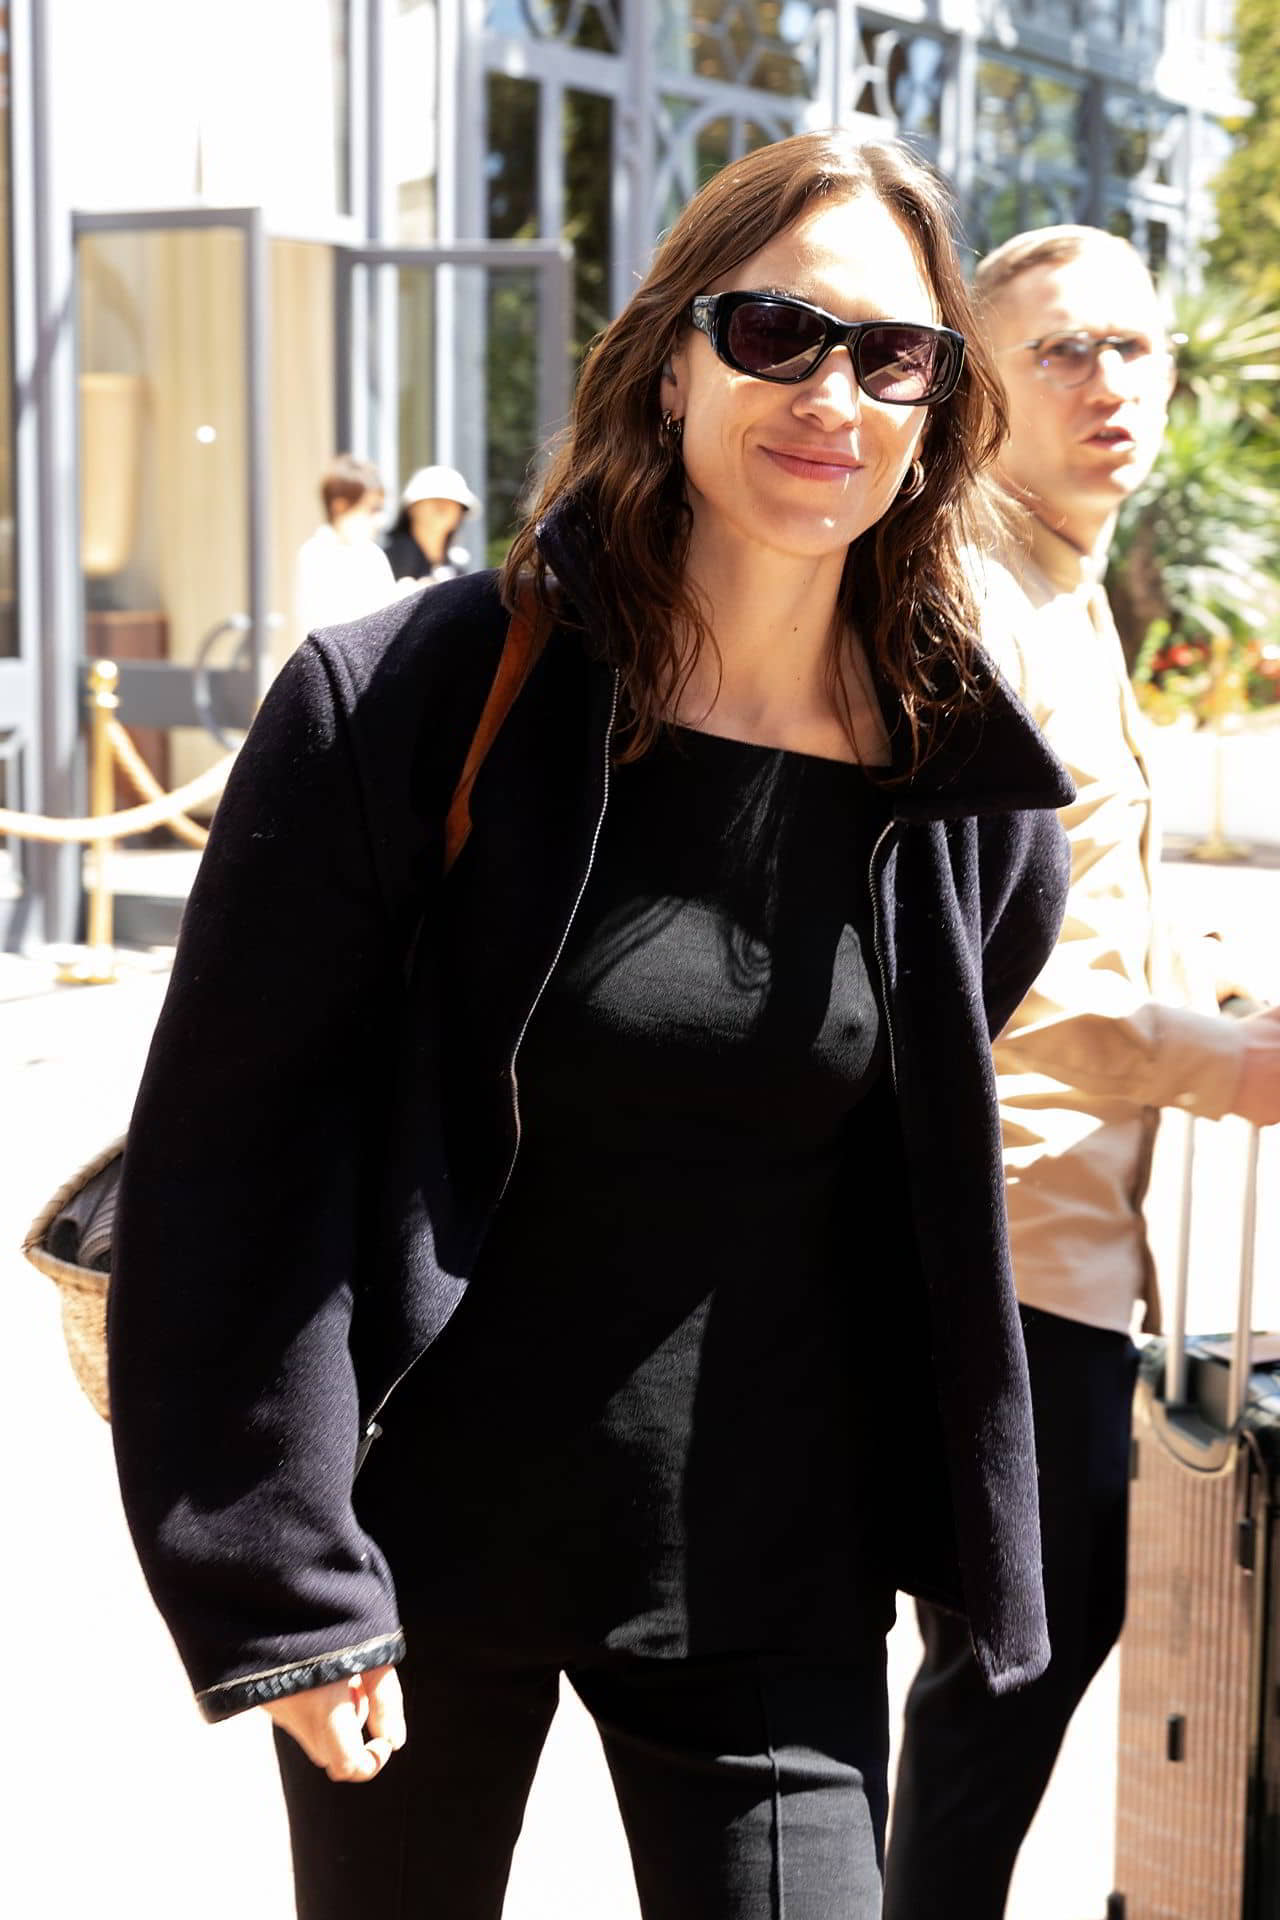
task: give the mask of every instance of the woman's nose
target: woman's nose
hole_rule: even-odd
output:
[[[861,396],[848,349],[842,346],[834,349],[811,378],[803,384],[797,396],[795,411],[821,418],[827,426],[857,421],[860,413]]]

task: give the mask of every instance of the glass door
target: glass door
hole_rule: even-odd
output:
[[[154,774],[167,789],[195,776],[222,753],[230,730],[245,727],[269,677],[268,557],[266,539],[269,427],[266,390],[267,248],[258,211],[184,209],[77,215],[74,228],[79,530],[84,658],[110,657],[119,664],[120,715]]]
[[[457,534],[472,569],[500,563],[516,527],[542,449],[567,420],[570,402],[572,250],[566,243],[493,243],[408,247],[373,246],[339,249],[336,309],[338,374],[336,411],[339,441],[377,465],[387,491],[387,518],[395,520],[400,493],[416,470],[434,465],[457,469],[480,503]]]

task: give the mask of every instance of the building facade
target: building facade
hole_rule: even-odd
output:
[[[5,55],[0,197],[0,681],[0,803],[66,815],[83,804],[83,662],[103,652],[120,660],[122,709],[165,785],[191,776],[215,758],[298,636],[292,613],[292,561],[319,516],[315,482],[339,445],[375,460],[392,496],[418,464],[459,465],[483,500],[464,537],[478,565],[502,553],[536,449],[566,414],[575,360],[643,273],[655,239],[709,174],[743,151],[807,127],[835,124],[910,138],[954,183],[975,254],[1019,228],[1080,219],[1127,234],[1173,283],[1193,279],[1232,111],[1229,0],[762,0],[277,0],[221,0],[0,0]],[[80,903],[79,857],[10,840],[0,866],[0,919],[8,943],[74,935]]]

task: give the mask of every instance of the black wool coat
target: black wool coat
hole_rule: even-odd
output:
[[[185,915],[171,983],[142,1080],[125,1160],[108,1322],[113,1429],[126,1512],[146,1576],[209,1719],[400,1657],[404,1644],[391,1574],[352,1510],[356,1458],[383,1402],[446,1324],[463,1294],[519,1144],[512,1060],[585,884],[608,790],[616,675],[575,626],[558,626],[490,752],[472,793],[472,837],[446,882],[442,870],[444,817],[500,655],[507,622],[492,574],[474,574],[307,640],[273,684],[233,770]],[[989,1686],[1000,1692],[1034,1678],[1047,1662],[1030,1402],[1006,1242],[999,1126],[989,1042],[1036,976],[1057,935],[1068,880],[1065,843],[1053,810],[1071,797],[1071,784],[1014,696],[994,681],[896,797],[870,876],[910,1187],[909,1215],[894,1223],[923,1271],[929,1310],[917,1353],[868,1356],[867,1366],[901,1371],[901,1420],[885,1437],[885,1468],[900,1475],[897,1584],[964,1609]],[[571,526],[544,527],[542,544],[593,639],[602,615]],[[851,1253],[877,1197],[858,1190],[855,1169],[848,1198]]]

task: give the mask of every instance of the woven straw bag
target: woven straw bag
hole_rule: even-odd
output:
[[[26,1235],[22,1249],[29,1262],[59,1287],[64,1340],[76,1380],[101,1417],[110,1419],[107,1384],[106,1320],[113,1237],[125,1141],[120,1136],[63,1184],[44,1206]],[[524,604],[513,613],[496,674],[454,794],[445,823],[444,871],[447,875],[470,835],[470,791],[491,745],[546,642],[545,626]]]
[[[108,1419],[106,1309],[112,1240],[125,1139],[118,1138],[85,1165],[54,1194],[31,1225],[22,1246],[29,1262],[58,1285],[64,1341],[76,1380],[97,1412]]]

